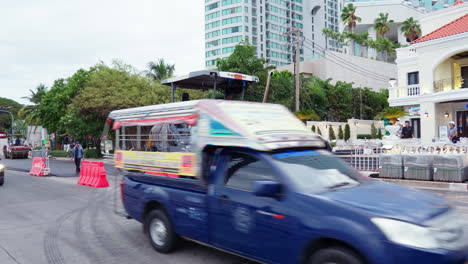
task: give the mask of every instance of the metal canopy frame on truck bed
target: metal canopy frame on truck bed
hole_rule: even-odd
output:
[[[237,73],[205,70],[202,71],[197,71],[189,73],[188,75],[171,78],[162,81],[162,84],[171,87],[171,102],[174,102],[175,90],[179,88],[203,90],[213,89],[213,99],[215,99],[217,89],[223,90],[226,98],[226,94],[241,93],[241,100],[245,99],[244,98],[246,88],[254,83],[259,83],[259,77]]]

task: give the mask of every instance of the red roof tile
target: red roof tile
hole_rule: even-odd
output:
[[[441,38],[445,37],[459,34],[463,33],[468,32],[468,14],[465,15],[437,29],[430,33],[423,36],[412,42],[410,43],[413,44],[422,42]]]
[[[453,4],[451,5],[453,6],[460,5],[458,4],[462,4],[465,2],[461,0],[459,0],[457,1]]]

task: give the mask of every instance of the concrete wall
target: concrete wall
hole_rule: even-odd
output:
[[[322,79],[332,78],[332,84],[338,81],[353,82],[355,87],[368,87],[376,91],[378,91],[383,88],[388,88],[388,80],[391,78],[397,78],[397,68],[395,64],[382,62],[361,57],[344,54],[342,53],[329,51],[327,57],[308,61],[301,62],[300,67],[300,72],[306,74],[315,76]],[[351,65],[357,65],[367,71],[377,73],[386,76],[379,78],[373,77],[364,71],[357,70]],[[294,70],[294,65],[287,65],[278,68],[279,71],[286,70],[293,72]],[[341,62],[346,60],[346,63]]]
[[[308,129],[310,129],[314,126],[320,128],[323,137],[327,140],[329,140],[329,126],[333,127],[336,137],[338,138],[339,125],[341,126],[344,133],[345,125],[349,124],[350,128],[350,140],[352,141],[357,139],[357,135],[362,134],[371,134],[371,126],[373,122],[375,126],[378,130],[379,129],[383,129],[383,121],[351,119],[347,122],[340,122],[318,121],[308,121],[307,124]],[[385,132],[382,130],[382,135]]]

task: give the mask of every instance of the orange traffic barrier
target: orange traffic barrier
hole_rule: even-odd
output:
[[[43,177],[48,175],[46,168],[46,161],[44,157],[34,157],[32,163],[32,167],[29,173],[30,173],[30,175],[39,177]]]
[[[109,185],[106,176],[106,172],[104,166],[104,162],[82,161],[81,171],[80,172],[80,176],[77,183],[81,185],[89,186],[98,188],[103,187],[108,187]]]

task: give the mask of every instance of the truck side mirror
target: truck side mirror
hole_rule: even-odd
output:
[[[256,196],[263,197],[274,197],[278,196],[281,192],[281,184],[277,182],[269,180],[258,180],[253,182],[253,192]]]

